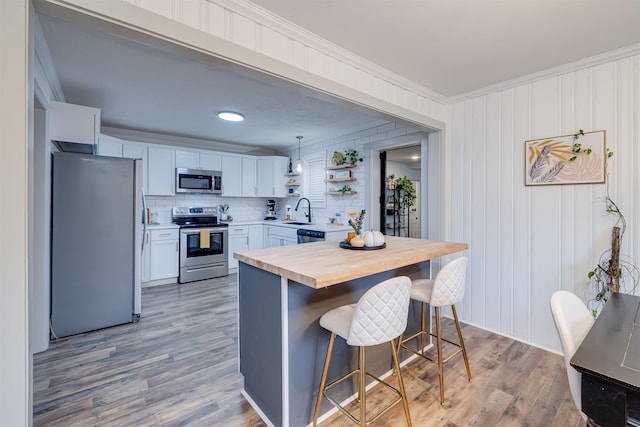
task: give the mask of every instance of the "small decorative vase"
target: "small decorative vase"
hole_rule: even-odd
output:
[[[349,231],[347,237],[347,243],[350,244],[352,239],[356,236],[356,235],[355,231]]]
[[[365,245],[364,239],[362,238],[360,234],[359,234],[352,238],[350,243],[352,247],[364,247]]]

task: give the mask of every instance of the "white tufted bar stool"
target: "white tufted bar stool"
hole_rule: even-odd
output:
[[[466,368],[469,381],[472,379],[467,354],[462,335],[455,306],[463,298],[464,294],[467,261],[467,257],[460,257],[445,265],[438,273],[435,280],[423,279],[417,279],[412,282],[410,295],[412,300],[421,301],[421,330],[415,334],[401,341],[397,351],[403,348],[428,360],[438,364],[440,398],[441,404],[444,404],[444,390],[443,365],[458,354],[462,353]],[[442,337],[440,307],[444,306],[451,306],[459,340],[458,344]],[[426,330],[425,314],[425,303],[435,308],[436,331],[435,335]],[[430,359],[425,353],[425,335],[434,336],[437,340],[437,360]],[[457,350],[446,358],[443,358],[442,349],[442,340],[457,347]],[[420,347],[419,351],[409,348],[404,344],[419,337]]]
[[[402,401],[407,423],[411,427],[409,410],[397,356],[398,349],[395,344],[394,339],[402,336],[407,324],[411,282],[407,276],[400,276],[383,281],[367,291],[356,304],[342,306],[325,313],[320,319],[320,325],[331,333],[316,405],[313,425],[316,427],[322,399],[324,397],[354,422],[362,426],[372,423],[396,404]],[[399,390],[366,371],[365,366],[365,347],[386,343],[390,343],[394,370],[397,374]],[[336,335],[340,336],[351,346],[358,346],[358,368],[327,385],[326,381]],[[392,403],[370,419],[366,419],[366,395],[365,391],[367,375],[395,392],[399,396]],[[358,384],[358,397],[360,401],[360,417],[359,420],[326,393],[336,385],[357,374]]]

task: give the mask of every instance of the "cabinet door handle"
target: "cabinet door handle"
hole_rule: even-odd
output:
[[[247,247],[249,244],[249,238],[247,235],[246,240]]]
[[[159,237],[168,237],[172,234],[170,233],[163,233],[159,234]]]
[[[175,191],[174,184],[171,184],[171,192],[172,194],[176,192]]]
[[[145,235],[145,244],[148,244],[149,242],[149,235],[147,232]]]
[[[179,250],[179,242],[176,242],[176,252],[180,251]]]

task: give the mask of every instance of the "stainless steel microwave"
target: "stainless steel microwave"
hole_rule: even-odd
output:
[[[176,184],[175,182],[176,193],[194,193],[217,194],[222,194],[222,175],[221,171],[213,171],[196,169],[176,168]]]

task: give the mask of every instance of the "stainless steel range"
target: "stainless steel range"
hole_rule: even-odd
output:
[[[180,244],[179,283],[183,283],[228,275],[228,224],[218,222],[216,207],[172,207],[172,218],[174,223],[180,225]]]

